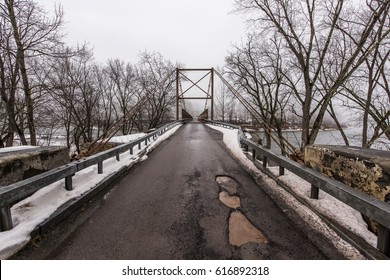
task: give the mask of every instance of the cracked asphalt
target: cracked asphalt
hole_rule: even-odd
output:
[[[308,229],[303,231],[299,224],[285,214],[286,210],[279,207],[229,153],[222,141],[222,134],[198,122],[192,122],[182,126],[172,137],[162,143],[150,154],[148,159],[133,167],[129,172],[105,197],[101,197],[81,214],[61,224],[50,234],[20,253],[14,258],[25,259],[159,259],[328,259],[341,259],[342,255],[331,249],[324,253],[307,236],[316,234]],[[229,243],[229,218],[234,209],[228,207],[219,200],[220,187],[216,180],[217,176],[229,176],[237,183],[235,195],[240,199],[239,211],[264,235],[268,242],[260,244],[250,242],[238,247]],[[328,248],[332,244],[318,236],[318,243],[325,243]]]

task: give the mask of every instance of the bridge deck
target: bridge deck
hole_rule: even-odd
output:
[[[41,256],[51,259],[240,259],[309,259],[342,258],[335,252],[333,256],[326,255],[311,243],[295,224],[261,189],[254,181],[229,154],[222,141],[222,134],[200,123],[192,122],[183,126],[168,140],[164,142],[144,161],[132,169],[126,177],[109,193],[101,204],[59,245],[47,256]],[[222,195],[226,204],[222,203],[218,196],[224,190],[231,195]]]

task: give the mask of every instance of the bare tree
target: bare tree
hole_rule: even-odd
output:
[[[140,54],[140,61],[137,67],[138,75],[138,80],[141,90],[140,94],[145,95],[143,94],[153,93],[152,96],[145,105],[145,108],[140,113],[140,119],[138,122],[139,129],[143,131],[143,125],[142,123],[146,117],[147,123],[147,128],[149,129],[154,128],[161,124],[166,119],[170,117],[172,113],[172,108],[174,108],[175,96],[174,92],[175,79],[173,74],[176,67],[173,63],[163,58],[161,54],[144,52]],[[161,85],[160,82],[168,77],[169,77],[165,83]]]
[[[117,106],[115,102],[115,96],[113,93],[115,88],[115,84],[110,78],[105,66],[99,65],[96,64],[93,68],[94,75],[94,88],[97,93],[100,97],[99,102],[99,106],[100,110],[97,116],[97,136],[99,137],[107,131],[119,118],[118,113]]]
[[[27,145],[27,141],[24,133],[23,126],[18,119],[18,115],[16,110],[16,97],[18,89],[18,85],[20,77],[19,72],[19,66],[16,62],[13,47],[13,40],[12,29],[8,23],[4,6],[0,3],[0,72],[0,80],[1,84],[0,89],[0,96],[6,112],[1,121],[8,124],[3,128],[7,131],[4,140],[6,146],[12,146],[14,142],[15,132],[19,136],[20,140],[23,145]]]
[[[216,104],[215,108],[216,112],[216,118],[219,119],[224,122],[226,121],[231,122],[233,121],[234,105],[234,98],[230,91],[223,85],[221,85],[219,90],[216,95]]]
[[[264,0],[235,0],[237,10],[250,15],[256,28],[260,28],[264,38],[278,36],[282,41],[283,55],[288,61],[288,65],[283,71],[286,80],[286,84],[294,94],[302,109],[302,147],[314,143],[326,112],[333,97],[338,93],[340,88],[363,63],[376,44],[380,44],[390,31],[388,30],[379,36],[372,36],[380,31],[380,19],[388,10],[390,1],[368,1],[358,7],[365,16],[361,18],[352,5],[347,1],[339,0],[307,0],[303,1],[283,0],[268,1]]]
[[[52,69],[51,73],[48,77],[47,86],[47,90],[56,102],[61,114],[64,126],[67,131],[67,140],[68,148],[73,141],[79,154],[82,144],[92,141],[94,136],[94,128],[98,118],[94,117],[99,115],[99,102],[100,98],[99,91],[95,91],[94,85],[94,68],[92,62],[92,55],[90,51],[84,49],[84,52],[78,51],[76,56],[65,56],[60,59],[56,59]]]
[[[365,48],[361,51],[366,54],[364,63],[357,73],[344,85],[344,90],[342,93],[349,101],[348,106],[358,110],[362,115],[362,146],[369,147],[379,138],[383,135],[390,140],[390,89],[389,85],[390,63],[390,37],[388,33],[390,29],[390,18],[389,11],[390,7],[388,7],[387,12],[380,16],[379,23],[378,32],[371,35],[375,41],[382,41],[372,47],[369,53]],[[358,43],[353,41],[354,44]]]
[[[271,148],[271,135],[273,129],[280,135],[279,139],[283,138],[281,134],[285,118],[284,111],[288,103],[290,95],[282,86],[284,77],[281,72],[283,64],[281,53],[280,42],[277,38],[269,43],[265,42],[260,42],[255,35],[250,35],[246,44],[241,47],[236,47],[234,52],[229,55],[226,60],[226,71],[228,72],[230,80],[249,98],[260,113],[266,137],[266,147]],[[280,146],[285,153],[283,141],[280,141]]]
[[[11,25],[14,43],[15,44],[14,57],[18,72],[21,78],[25,101],[27,121],[30,137],[30,142],[33,146],[37,144],[36,133],[36,129],[34,115],[34,100],[30,75],[29,70],[29,59],[34,57],[53,54],[57,48],[62,36],[59,32],[63,22],[63,13],[61,9],[56,9],[53,19],[47,18],[46,13],[39,7],[37,3],[32,1],[12,0],[5,0],[1,7],[3,15],[6,17],[7,24]]]
[[[128,111],[133,107],[136,101],[136,96],[140,90],[139,85],[137,82],[137,76],[136,69],[129,63],[115,59],[117,60],[109,60],[107,66],[105,70],[110,80],[111,86],[110,88],[112,96],[115,97],[117,103],[119,108],[120,114],[117,118],[118,119],[123,116],[127,115]],[[133,120],[129,120],[122,126],[122,133],[125,135],[131,133],[133,126]]]

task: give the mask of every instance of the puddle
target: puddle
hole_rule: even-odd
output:
[[[216,179],[216,181],[220,187],[220,188],[224,190],[231,195],[233,195],[237,193],[237,190],[239,185],[237,181],[232,178],[228,176],[217,176]]]
[[[239,247],[247,243],[251,242],[259,244],[264,244],[268,242],[266,238],[257,228],[252,225],[246,217],[240,211],[235,211],[231,213],[229,220],[229,244]]]
[[[231,208],[236,209],[240,207],[240,198],[236,196],[232,196],[227,193],[228,192],[223,191],[219,193],[219,200],[227,206]]]

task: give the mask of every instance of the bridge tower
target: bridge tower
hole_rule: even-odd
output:
[[[176,68],[176,117],[179,121],[179,106],[180,100],[192,99],[193,100],[206,100],[206,102],[210,100],[211,105],[210,119],[213,120],[214,116],[214,68],[189,68],[191,69]],[[191,83],[189,87],[183,90],[181,87],[181,80]],[[200,74],[201,78],[194,79],[187,73],[196,72]],[[189,94],[190,90],[196,88],[198,92],[195,96]],[[209,82],[205,89],[204,81],[209,77]]]

